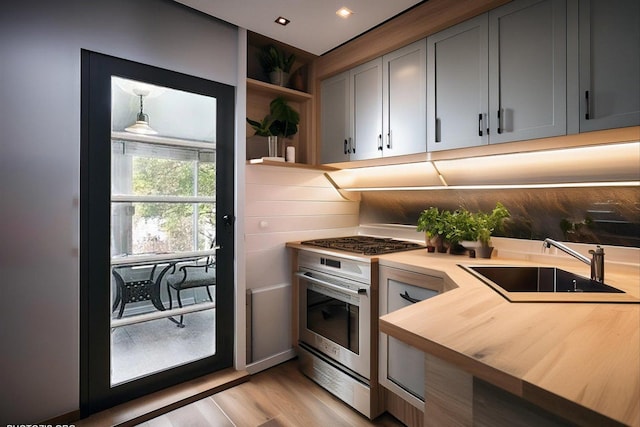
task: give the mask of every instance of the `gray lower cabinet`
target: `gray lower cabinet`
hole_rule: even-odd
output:
[[[428,89],[428,151],[434,151],[562,135],[567,131],[566,100],[566,5],[564,0],[516,0],[511,3],[435,34],[427,38]]]
[[[379,381],[381,385],[421,411],[424,409],[425,382],[424,367],[424,353],[382,332],[380,336]],[[390,313],[415,303],[435,296],[443,291],[444,280],[439,277],[402,270],[389,267],[381,266],[379,270],[380,302],[380,316]]]
[[[579,72],[579,128],[580,132],[612,128],[640,125],[640,2],[636,0],[575,0],[570,4],[576,6],[578,15]]]

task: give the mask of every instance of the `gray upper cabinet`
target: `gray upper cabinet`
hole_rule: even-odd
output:
[[[427,37],[427,92],[428,96],[427,121],[427,149],[433,151],[563,135],[567,132],[566,4],[564,0],[516,0],[511,3]]]
[[[426,64],[426,40],[423,39],[382,57],[383,69],[383,142],[382,153],[384,157],[427,152],[426,137]]]
[[[579,0],[577,4],[579,17],[578,24],[579,64],[579,132],[611,128],[640,125],[640,2],[636,0]]]
[[[351,130],[352,140],[350,160],[359,160],[376,158],[382,156],[382,60],[379,58],[354,68],[350,72],[351,111],[352,117]]]
[[[423,39],[384,56],[373,60],[321,82],[321,129],[322,135],[321,162],[326,163],[372,159],[382,157],[426,152],[426,41]]]
[[[566,61],[566,3],[562,0],[518,0],[489,12],[489,118],[490,128],[489,143],[496,143],[564,135],[567,129],[566,110],[567,106]]]
[[[381,57],[352,69],[332,77],[321,82],[321,129],[322,135],[321,158],[322,163],[333,163],[374,158],[382,156],[382,62]]]
[[[348,161],[350,157],[350,121],[350,74],[348,71],[322,81],[321,87],[321,127],[322,131],[321,158],[321,163],[335,163]]]
[[[428,151],[433,151],[482,145],[488,142],[488,16],[484,14],[433,35],[427,38],[427,102],[428,108],[427,145]]]

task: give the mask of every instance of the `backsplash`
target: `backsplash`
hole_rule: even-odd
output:
[[[617,246],[640,247],[640,189],[636,187],[597,187],[592,188],[534,189],[478,190],[412,191],[395,191],[363,192],[361,197],[360,224],[377,223],[415,225],[421,211],[433,206],[443,209],[455,210],[462,205],[472,211],[491,211],[499,200],[511,213],[502,233],[494,233],[498,236],[525,239],[542,240],[547,237],[566,242],[593,243]]]

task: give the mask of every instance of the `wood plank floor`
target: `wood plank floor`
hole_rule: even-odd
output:
[[[404,425],[388,414],[384,414],[372,422],[318,386],[299,372],[296,359],[251,376],[250,381],[208,397],[141,424],[144,427],[205,427],[209,426],[266,427],[295,426],[313,427],[340,426],[349,427],[370,426],[398,427]]]

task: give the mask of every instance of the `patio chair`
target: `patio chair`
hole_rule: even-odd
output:
[[[211,294],[209,287],[216,285],[216,268],[215,257],[211,256],[206,258],[206,262],[202,264],[186,264],[179,267],[178,271],[171,277],[167,279],[167,291],[169,298],[169,309],[172,309],[173,301],[170,289],[174,289],[177,293],[177,297],[179,308],[183,307],[181,296],[181,291],[203,287],[205,288],[209,299],[212,303],[214,301]],[[177,326],[181,328],[185,326],[183,322],[184,315],[181,314]]]
[[[115,312],[119,305],[118,319],[122,318],[126,304],[146,301],[150,300],[157,310],[163,310],[165,309],[160,298],[160,282],[171,266],[164,266],[161,270],[160,274],[156,274],[158,264],[148,264],[150,265],[134,266],[126,265],[114,267],[112,273],[115,279],[116,287],[116,292],[115,299],[112,306],[112,311]]]

